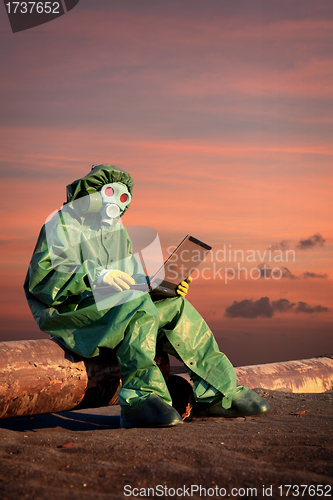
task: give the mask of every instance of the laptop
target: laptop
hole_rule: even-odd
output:
[[[174,297],[178,296],[177,289],[180,283],[188,278],[205,258],[212,247],[193,237],[194,236],[187,235],[167,259],[157,272],[148,280],[148,290],[153,300],[158,300],[170,297]],[[141,285],[132,285],[130,289],[137,290],[147,291],[147,284]]]

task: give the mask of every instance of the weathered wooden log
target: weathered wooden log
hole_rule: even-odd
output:
[[[261,388],[280,391],[298,393],[321,393],[333,389],[333,355],[327,355],[308,359],[297,360],[239,367],[235,368],[238,385],[245,385],[251,388]],[[190,376],[186,373],[182,373],[177,375],[191,384]]]
[[[251,388],[262,388],[287,392],[300,393],[320,393],[333,389],[333,355],[327,355],[308,359],[297,360],[285,362],[272,363],[236,368],[237,379],[239,384],[246,385]]]
[[[115,352],[109,349],[102,351],[100,356],[88,359],[78,356],[64,348],[54,341],[46,339],[39,340],[0,342],[0,418],[7,418],[65,411],[84,408],[105,406],[119,403],[117,395],[121,385],[120,378],[120,371]],[[164,353],[158,353],[155,359],[166,379],[169,372],[169,362],[168,355]]]
[[[333,389],[333,355],[327,355],[314,358],[284,362],[245,366],[235,368],[238,385],[245,385],[253,389],[258,388],[288,392],[299,393],[321,393]],[[182,373],[170,376],[168,382],[169,390],[173,401],[173,405],[180,414],[186,414],[188,404],[191,408],[194,403],[194,398],[192,389],[193,383],[190,377],[187,373]]]
[[[33,340],[29,341],[4,342],[0,343],[0,418],[6,418],[67,411],[75,409],[105,406],[118,403],[117,394],[121,385],[119,366],[114,351],[106,349],[97,357],[88,359],[77,356],[51,340]],[[323,392],[333,388],[333,356],[328,355],[310,359],[248,366],[236,368],[238,384],[246,385],[251,388],[261,388],[294,392]],[[173,399],[185,404],[192,391],[190,378],[186,373],[179,376],[170,377],[169,386]],[[159,352],[155,358],[166,380],[169,372],[169,360],[167,354]]]

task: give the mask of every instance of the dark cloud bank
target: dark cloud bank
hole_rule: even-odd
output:
[[[324,246],[326,241],[320,233],[316,233],[311,236],[307,238],[300,240],[295,246],[296,249],[304,250],[313,248],[317,246]],[[291,240],[282,240],[281,242],[276,244],[272,246],[272,249],[285,251],[285,250],[289,249],[293,246]]]
[[[304,249],[312,248],[316,246],[324,246],[326,240],[323,237],[320,233],[317,233],[313,235],[306,239],[300,240],[300,241],[296,246],[296,248],[303,250]]]
[[[243,317],[244,318],[254,319],[258,317],[271,318],[275,312],[282,313],[287,312],[312,314],[313,313],[327,312],[329,308],[319,305],[312,306],[304,302],[293,303],[286,299],[281,298],[280,300],[270,302],[269,297],[263,297],[256,301],[252,299],[245,299],[241,301],[234,301],[232,305],[226,308],[224,315],[231,318]]]
[[[307,271],[298,276],[294,274],[286,267],[282,266],[281,268],[281,278],[298,279],[298,278],[309,279],[324,279],[328,278],[328,273],[316,273]],[[272,277],[272,269],[265,264],[258,264],[258,268],[260,271],[260,277],[268,279],[268,278]]]

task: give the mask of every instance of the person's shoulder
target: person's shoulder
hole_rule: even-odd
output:
[[[56,211],[49,216],[44,225],[44,230],[47,240],[49,244],[54,244],[56,241],[63,242],[73,238],[77,239],[75,235],[81,231],[81,224],[79,218],[75,215],[74,211],[70,209],[65,204],[61,209]],[[43,227],[42,230],[43,233]]]

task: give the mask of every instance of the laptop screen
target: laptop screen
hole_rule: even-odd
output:
[[[185,279],[189,277],[204,259],[211,249],[210,246],[193,237],[188,235],[184,239],[166,261],[160,270],[156,274],[154,277],[154,282],[156,281],[163,280],[171,283],[178,284]]]

